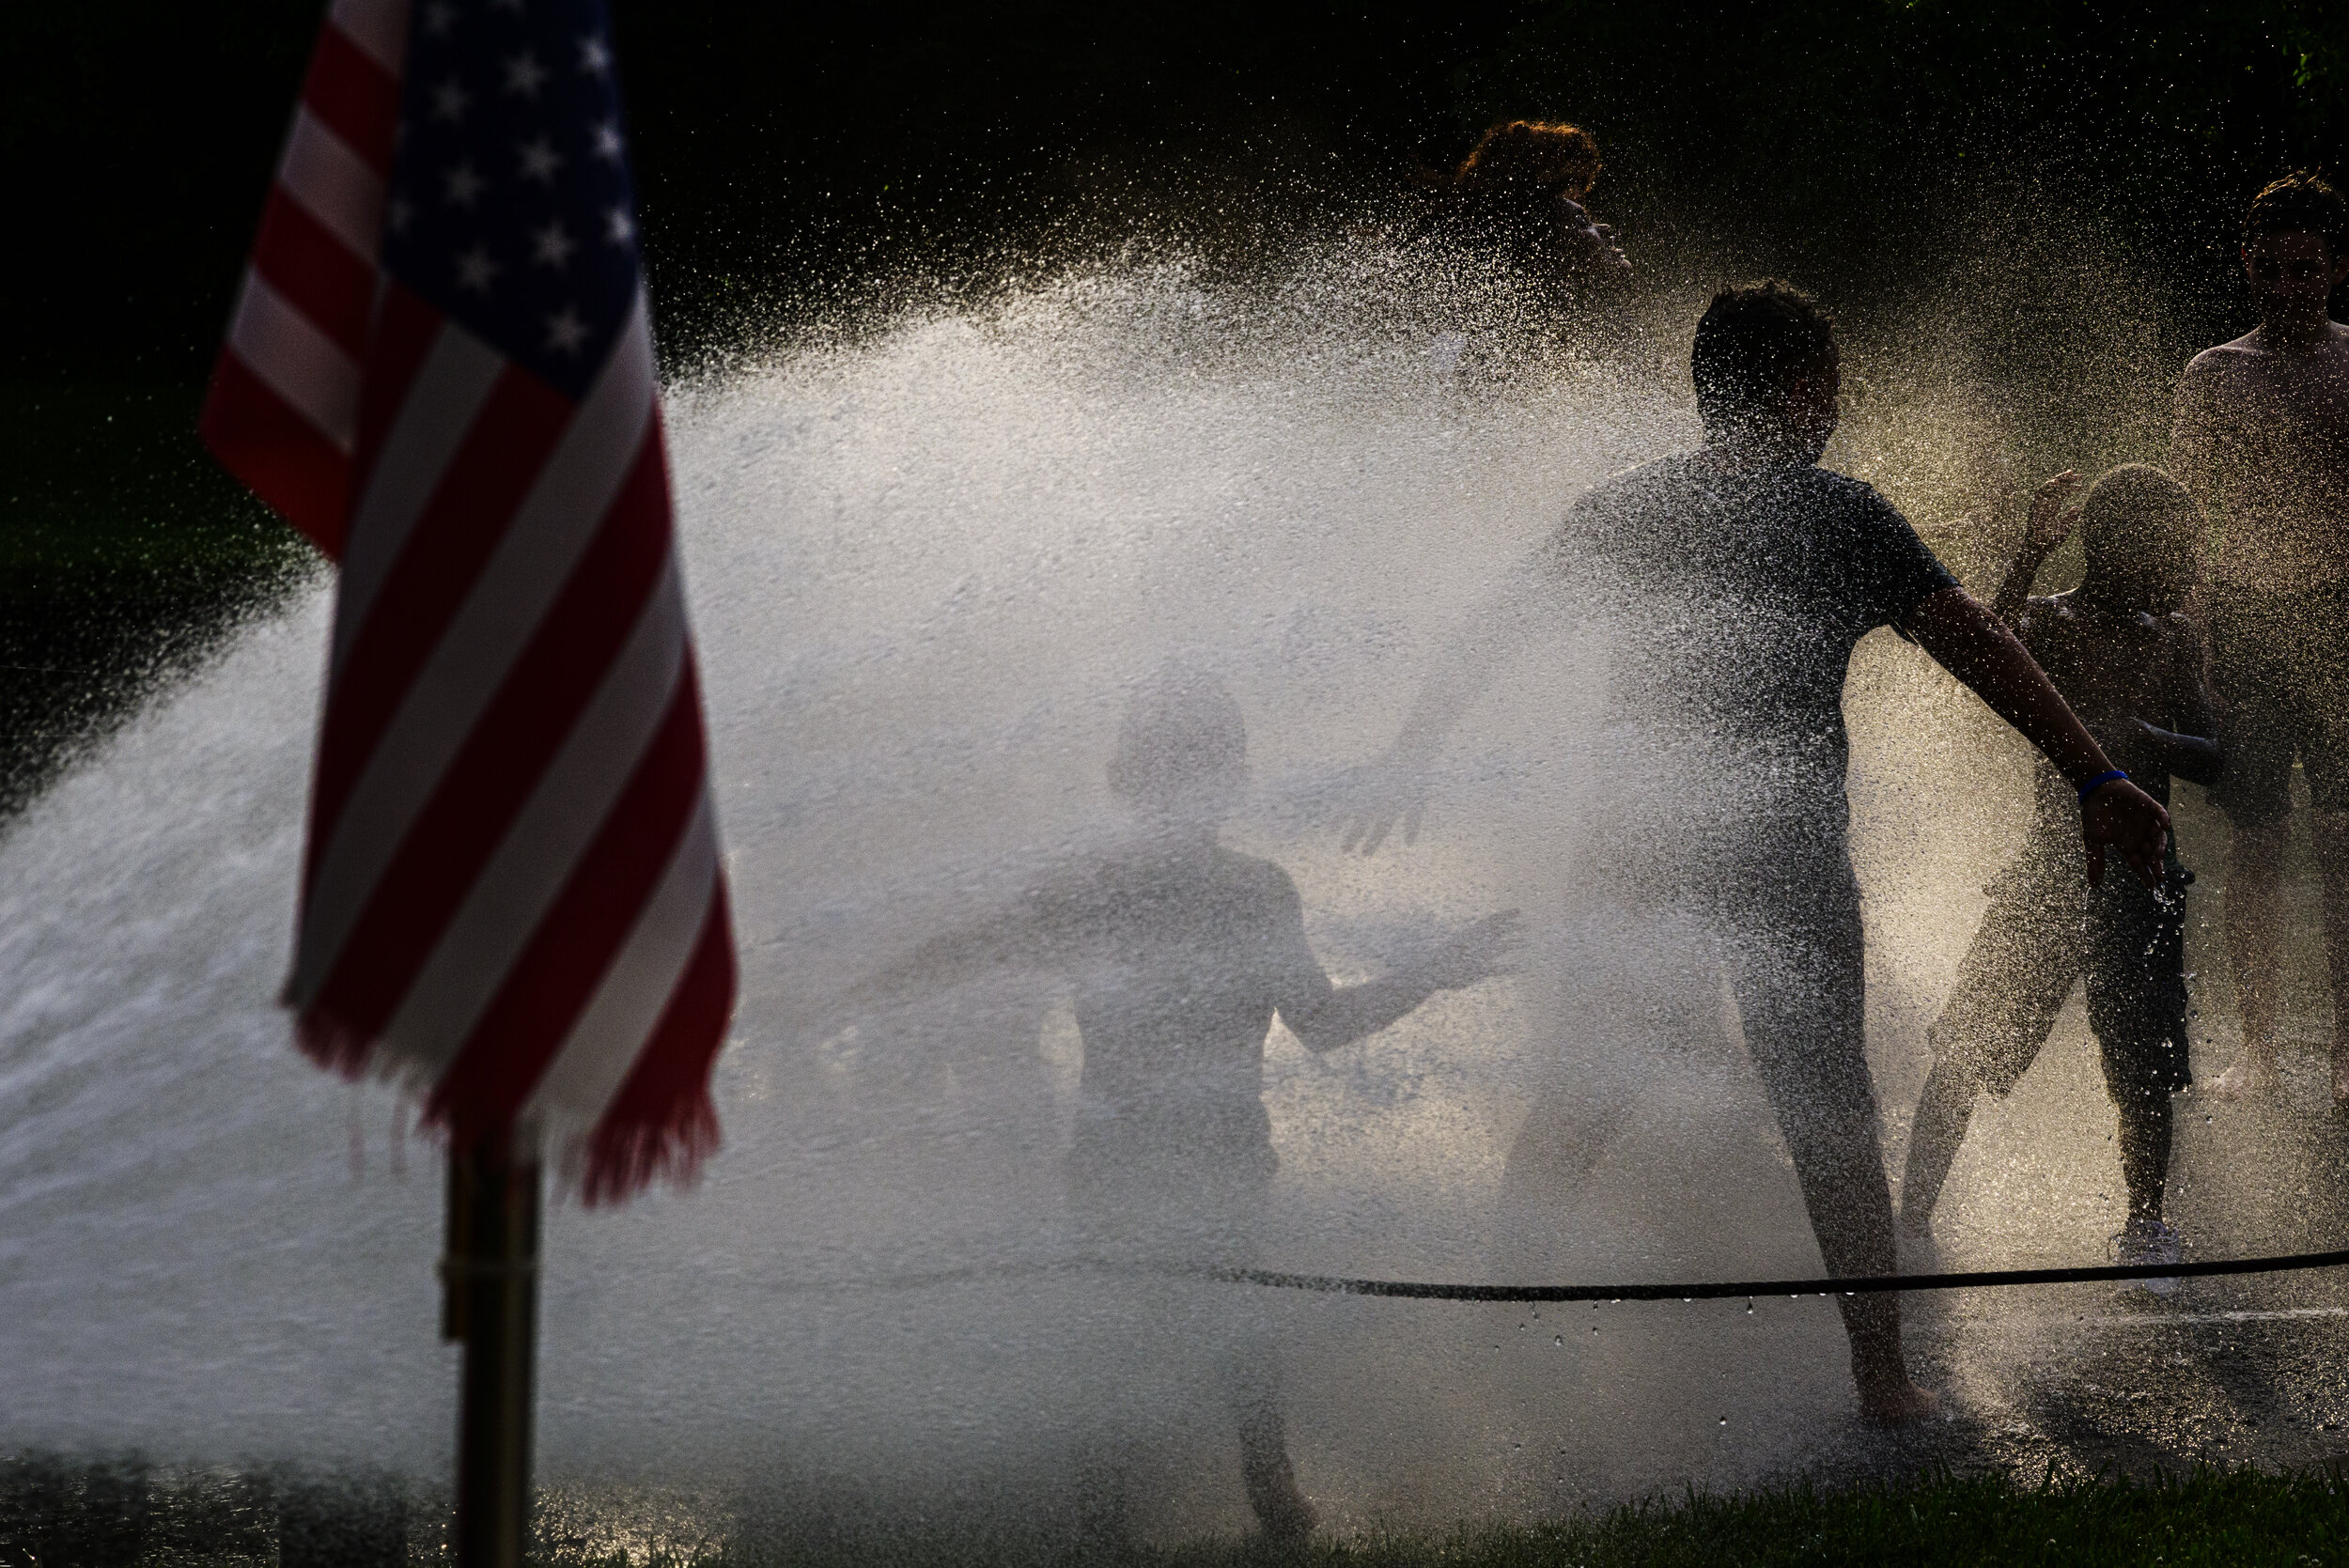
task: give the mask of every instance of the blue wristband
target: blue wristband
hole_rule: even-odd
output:
[[[2084,783],[2078,790],[2079,802],[2084,806],[2090,795],[2108,783],[2126,780],[2127,776],[2124,770],[2114,768],[2098,774]]]

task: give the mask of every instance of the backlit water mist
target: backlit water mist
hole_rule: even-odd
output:
[[[1425,338],[1349,315],[1343,287],[1220,288],[1173,266],[1079,273],[967,311],[910,312],[837,346],[783,349],[672,389],[669,429],[746,980],[716,1091],[728,1141],[698,1191],[550,1219],[540,1389],[541,1476],[724,1487],[777,1475],[886,1510],[982,1497],[1046,1517],[1079,1487],[1079,1455],[1114,1446],[1157,1478],[1142,1526],[1173,1535],[1245,1528],[1229,1423],[1186,1367],[1184,1333],[1234,1288],[1040,1271],[1076,1250],[1061,1178],[1081,1048],[1060,983],[1019,969],[844,1014],[840,996],[924,940],[1011,907],[1034,881],[1128,830],[1103,773],[1128,693],[1170,659],[1219,675],[1246,712],[1252,785],[1223,838],[1289,871],[1319,959],[1340,982],[1374,975],[1430,933],[1504,907],[1526,912],[1519,972],[1437,999],[1381,1034],[1321,1058],[1275,1028],[1264,1094],[1282,1163],[1261,1255],[1272,1267],[1431,1279],[1643,1279],[1806,1274],[1818,1260],[1774,1122],[1731,1033],[1665,1070],[1577,1035],[1573,956],[1609,927],[1577,886],[1578,836],[1612,782],[1589,760],[1601,650],[1562,640],[1525,658],[1456,737],[1423,838],[1366,860],[1339,852],[1348,775],[1390,742],[1436,639],[1601,475],[1694,440],[1684,393],[1555,364],[1501,389],[1464,389],[1430,364]],[[301,1061],[272,999],[286,961],[327,605],[322,589],[143,716],[12,824],[0,859],[0,1445],[146,1451],[164,1459],[347,1461],[441,1476],[451,1448],[455,1353],[436,1343],[440,1165],[385,1091],[342,1086]],[[1299,1479],[1333,1526],[1523,1515],[1684,1483],[1736,1484],[1856,1440],[1843,1336],[1827,1301],[1541,1311],[1265,1295],[1248,1304],[1281,1343]],[[1854,665],[1856,851],[1870,902],[1873,1049],[1893,1156],[1925,1062],[1922,1033],[2023,812],[2024,756],[1913,651],[1878,633]],[[2033,1087],[1981,1122],[1951,1188],[1943,1227],[1967,1263],[2094,1261],[2118,1220],[2108,1111],[2079,1043],[2063,1033]],[[1640,1098],[1579,1189],[1531,1224],[1501,1212],[1501,1168],[1531,1094],[1563,1073],[1633,1084]],[[2019,1350],[1958,1334],[1929,1378]],[[1926,784],[1961,789],[1963,808],[1926,823],[1909,810]]]

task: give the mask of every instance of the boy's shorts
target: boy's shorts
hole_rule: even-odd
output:
[[[2160,891],[2147,889],[2112,856],[2102,889],[2087,887],[2083,851],[2071,823],[2042,820],[2022,850],[1990,885],[1991,903],[1959,969],[1955,987],[1929,1033],[1937,1057],[1957,1062],[1997,1096],[2009,1094],[2037,1056],[2075,983],[2085,974],[2089,1022],[2097,1038],[2108,1089],[2117,1104],[2166,1095],[2189,1086],[2187,998],[2183,964],[2185,892],[2192,877],[2170,856]]]
[[[2281,821],[2289,812],[2291,773],[2296,756],[2306,772],[2314,809],[2321,813],[2349,812],[2349,583],[2335,583],[2299,594],[2222,592],[2213,608],[2212,685],[2225,706],[2218,738],[2226,762],[2214,796],[2237,828],[2254,829]]]

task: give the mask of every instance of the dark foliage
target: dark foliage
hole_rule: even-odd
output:
[[[1467,73],[1459,99],[1467,119],[1503,113],[1569,112],[1599,132],[1626,191],[1652,211],[1716,222],[1738,213],[1807,277],[1848,276],[1935,243],[1945,209],[1975,209],[1983,193],[2014,194],[2013,222],[2030,224],[2039,202],[2081,208],[2112,227],[2117,238],[2186,273],[2223,277],[2244,204],[2257,188],[2292,166],[2338,159],[2349,122],[2349,10],[2302,0],[2169,0],[2120,8],[2066,0],[1724,0],[1649,8],[1592,0],[1564,0],[1521,26]]]
[[[1412,164],[1455,160],[1489,120],[1542,113],[1595,126],[1608,144],[1604,206],[1652,224],[1743,225],[1764,256],[1817,279],[1934,240],[1937,213],[2017,185],[2113,215],[2132,243],[2173,253],[2184,270],[2216,277],[2248,194],[2290,164],[2336,159],[2349,114],[2349,10],[2308,0],[2171,0],[2118,8],[2072,0],[1729,0],[1653,7],[1609,0],[1228,4],[1089,8],[1043,0],[978,8],[620,4],[618,14],[661,303],[673,326],[699,327],[756,294],[767,302],[915,265],[946,272],[1003,238],[1183,191],[1255,190],[1283,204],[1343,203],[1395,184]],[[200,373],[226,310],[318,11],[314,4],[262,0],[234,8],[155,5],[13,8],[0,66],[0,134],[23,241],[8,250],[19,373],[89,368],[187,379]]]
[[[48,783],[77,748],[107,731],[159,680],[202,661],[241,616],[278,602],[314,568],[311,551],[213,464],[193,435],[196,396],[190,388],[81,381],[0,386],[0,819]]]

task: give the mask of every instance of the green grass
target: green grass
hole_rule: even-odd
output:
[[[1727,1564],[2063,1565],[2072,1568],[2152,1564],[2242,1568],[2349,1561],[2349,1498],[2334,1474],[2205,1470],[2155,1480],[2102,1479],[2020,1485],[2001,1477],[1933,1476],[1828,1492],[1799,1486],[1726,1497],[1696,1495],[1622,1507],[1601,1515],[1540,1527],[1483,1529],[1439,1539],[1403,1535],[1283,1548],[1238,1541],[1169,1548],[1101,1547],[868,1530],[811,1546],[740,1541],[715,1554],[652,1560],[677,1568],[776,1568],[855,1563],[867,1568],[1011,1568],[1017,1564],[1101,1564],[1108,1568],[1704,1568]],[[618,1567],[621,1559],[548,1559],[548,1568]]]
[[[761,1524],[661,1516],[650,1536],[621,1504],[607,1522],[584,1498],[556,1528],[588,1528],[575,1548],[535,1558],[540,1568],[1668,1568],[1790,1564],[2026,1565],[2249,1568],[2349,1562],[2349,1496],[2337,1473],[2205,1469],[2148,1481],[2110,1478],[2019,1484],[2003,1477],[1928,1475],[1826,1492],[1802,1485],[1722,1497],[1690,1494],[1543,1527],[1478,1529],[1439,1538],[1398,1534],[1282,1548],[1233,1540],[1166,1547],[1081,1544],[1020,1517],[918,1523],[782,1496],[738,1498]],[[378,1568],[443,1560],[447,1499],[415,1493],[387,1476],[257,1469],[159,1470],[134,1459],[74,1461],[56,1456],[0,1455],[0,1566],[56,1568]],[[661,1550],[680,1535],[726,1544],[695,1550]],[[632,1558],[610,1551],[613,1533],[642,1543]]]
[[[2152,1481],[2101,1480],[2021,1488],[2002,1478],[1943,1478],[1826,1493],[1801,1488],[1631,1506],[1585,1522],[1462,1535],[1442,1544],[1399,1541],[1311,1550],[1291,1560],[1338,1568],[1406,1568],[1440,1563],[1455,1568],[1672,1568],[1702,1564],[2062,1564],[2069,1568],[2129,1564],[2283,1565],[2349,1561],[2349,1504],[2333,1475],[2274,1475],[2243,1470]],[[1177,1553],[1183,1568],[1237,1560],[1235,1553]]]
[[[281,599],[314,568],[312,552],[213,463],[193,434],[200,388],[117,383],[0,383],[0,815],[30,797],[79,743],[105,731],[160,679],[202,659],[239,616]]]

